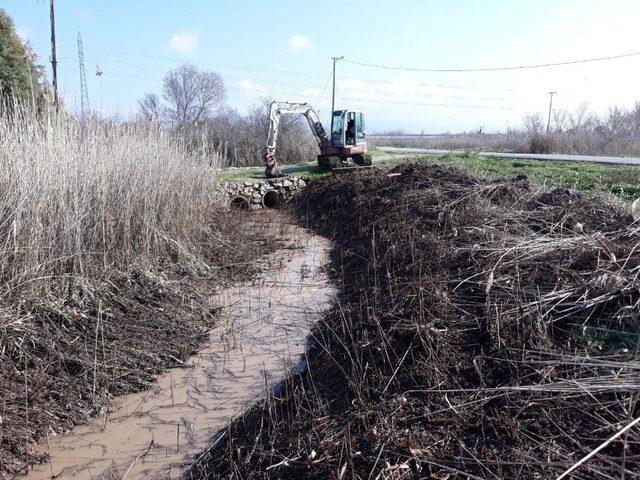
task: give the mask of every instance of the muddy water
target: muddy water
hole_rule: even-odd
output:
[[[292,248],[281,250],[271,257],[271,267],[253,284],[231,287],[211,297],[212,304],[221,306],[223,314],[204,349],[190,359],[185,368],[171,370],[159,378],[156,387],[149,391],[118,398],[110,412],[87,425],[77,427],[69,434],[49,438],[48,445],[43,447],[51,456],[50,464],[39,465],[24,478],[31,479],[78,479],[106,478],[123,479],[177,478],[190,460],[208,444],[214,434],[277,383],[288,369],[299,362],[310,326],[329,305],[334,293],[322,268],[328,261],[329,242],[300,228],[289,225],[282,233]]]

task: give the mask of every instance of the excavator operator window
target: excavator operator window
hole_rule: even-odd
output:
[[[345,134],[345,143],[348,145],[356,145],[356,116],[355,112],[348,112],[347,117],[347,126]]]
[[[356,143],[359,144],[365,141],[365,130],[364,117],[363,113],[359,112],[356,115]]]
[[[331,141],[333,145],[343,145],[344,139],[344,118],[342,114],[343,112],[338,111],[334,113],[332,119],[332,124]]]
[[[335,112],[333,116],[333,120],[332,124],[333,126],[332,131],[332,135],[339,135],[341,136],[343,129],[343,118],[341,114],[341,112]]]

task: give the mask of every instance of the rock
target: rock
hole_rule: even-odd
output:
[[[244,182],[244,186],[248,187],[252,186],[252,182],[246,181]]]
[[[303,188],[306,187],[306,182],[304,180],[300,179],[298,183],[299,188]]]

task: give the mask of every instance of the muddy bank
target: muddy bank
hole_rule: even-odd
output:
[[[639,232],[623,211],[605,199],[587,198],[569,190],[539,191],[524,176],[494,183],[438,166],[402,166],[391,172],[337,178],[312,186],[299,197],[299,216],[336,242],[333,252],[339,303],[314,331],[307,373],[289,378],[284,391],[233,423],[224,439],[193,467],[191,478],[259,479],[270,478],[348,479],[556,478],[602,445],[593,456],[580,464],[572,478],[637,478],[640,467],[640,430],[634,426],[605,444],[637,417],[640,368],[638,313]]]
[[[323,268],[328,261],[329,241],[288,223],[285,217],[274,212],[261,218],[252,227],[264,229],[281,239],[280,248],[260,261],[261,272],[249,280],[221,290],[210,296],[209,305],[217,313],[214,327],[208,332],[207,339],[197,354],[159,377],[149,390],[116,398],[104,414],[95,418],[87,425],[77,427],[67,435],[52,437],[40,448],[51,457],[46,463],[36,467],[24,478],[29,480],[48,479],[53,474],[58,479],[124,478],[131,479],[176,478],[197,453],[207,446],[212,436],[274,386],[290,368],[298,363],[306,345],[306,337],[312,325],[331,302],[333,292]]]
[[[63,291],[10,303],[0,303],[0,459],[0,479],[23,472],[28,464],[46,461],[46,453],[37,444],[86,421],[110,405],[114,396],[147,389],[153,385],[154,378],[168,368],[175,367],[195,353],[206,339],[206,332],[212,323],[215,311],[207,299],[210,288],[241,278],[250,278],[256,271],[255,261],[274,248],[276,243],[266,229],[258,230],[247,224],[238,223],[233,216],[222,214],[212,221],[211,230],[222,237],[208,239],[206,246],[208,269],[201,269],[199,279],[169,261],[166,269],[145,269],[144,265],[132,265],[128,272],[114,271],[97,280],[77,278]]]

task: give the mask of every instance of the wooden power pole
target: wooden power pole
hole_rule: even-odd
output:
[[[549,133],[550,129],[550,125],[552,109],[553,96],[558,93],[555,91],[551,91],[547,93],[550,95],[550,99],[548,116],[548,120],[547,124],[546,133]]]
[[[332,96],[331,113],[330,111],[331,119],[331,129],[330,136],[333,129],[333,114],[335,106],[335,90],[336,68],[336,61],[341,60],[345,57],[342,56],[340,57],[332,57],[333,63],[333,75]]]
[[[57,73],[56,45],[55,30],[55,21],[54,4],[54,0],[50,0],[50,12],[51,34],[51,53],[52,75],[53,79],[54,101],[54,105],[57,113],[59,110],[58,92]]]

